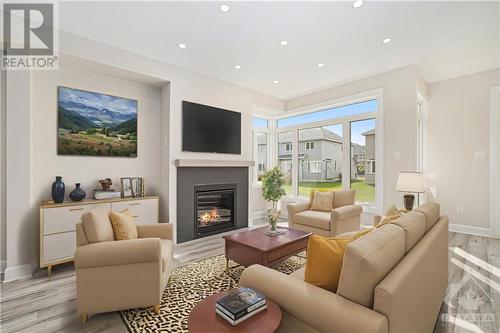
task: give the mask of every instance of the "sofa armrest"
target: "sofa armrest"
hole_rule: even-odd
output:
[[[139,239],[116,241],[94,243],[77,247],[75,254],[75,265],[77,269],[90,268],[140,263],[160,261],[161,257],[161,242],[159,238],[147,238],[143,239]]]
[[[137,225],[138,238],[158,238],[163,239],[172,240],[173,233],[172,228],[172,223],[154,223],[156,224]]]
[[[253,265],[244,270],[239,283],[242,286],[253,288],[278,303],[281,309],[318,330],[324,332],[387,332],[388,328],[387,318],[383,315],[344,298],[336,294],[310,284],[298,279],[259,265]]]
[[[295,214],[308,210],[309,209],[311,205],[310,202],[298,202],[296,203],[292,203],[287,205],[288,216],[290,220]]]
[[[347,205],[345,206],[339,207],[332,210],[331,216],[331,220],[333,221],[338,220],[342,220],[361,215],[361,214],[363,210],[361,206],[359,205]]]

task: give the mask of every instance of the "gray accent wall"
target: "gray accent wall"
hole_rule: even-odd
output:
[[[248,227],[249,173],[249,167],[177,167],[177,243],[181,243],[187,241],[195,239],[195,219],[194,204],[195,186],[199,185],[228,184],[236,184],[237,188],[237,195],[235,200],[236,218],[236,229]]]

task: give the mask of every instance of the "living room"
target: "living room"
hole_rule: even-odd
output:
[[[496,2],[383,2],[361,1],[317,2],[46,2],[35,6],[13,1],[1,4],[4,23],[2,65],[0,73],[1,111],[0,141],[1,275],[0,328],[6,332],[451,332],[498,332],[500,325],[500,4]],[[256,292],[261,306],[240,321],[219,301],[236,291]]]

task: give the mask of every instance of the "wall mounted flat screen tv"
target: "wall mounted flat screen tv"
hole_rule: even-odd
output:
[[[241,154],[241,113],[186,101],[182,101],[182,151],[215,153],[236,154]]]

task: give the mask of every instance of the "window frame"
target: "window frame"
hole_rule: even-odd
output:
[[[256,114],[255,111],[252,117],[252,157],[255,164],[252,168],[251,177],[251,181],[252,185],[258,187],[262,185],[262,182],[258,180],[259,168],[258,154],[259,152],[259,146],[257,143],[257,138],[258,134],[266,134],[267,151],[266,155],[267,169],[266,171],[272,168],[273,161],[271,149],[272,145],[273,137],[273,126],[274,120],[272,116],[268,115]],[[268,128],[253,128],[253,118],[259,118],[267,120]]]
[[[336,125],[341,124],[342,128],[343,147],[351,147],[350,140],[351,140],[350,125],[351,122],[370,119],[375,119],[376,127],[375,147],[376,155],[375,160],[379,170],[383,170],[383,89],[380,88],[341,98],[327,101],[299,108],[278,114],[274,118],[273,122],[274,126],[273,136],[277,142],[280,133],[287,132],[292,132],[293,136],[292,145],[292,195],[286,195],[290,199],[306,200],[306,196],[299,196],[298,177],[299,169],[298,142],[299,130]],[[277,120],[290,117],[363,102],[376,99],[377,103],[377,111],[357,114],[342,117],[323,120],[285,127],[277,128]],[[375,202],[368,204],[362,203],[365,211],[376,213],[381,213],[382,209],[383,189],[383,172],[375,173],[376,185]],[[346,189],[350,189],[351,183],[351,176],[350,163],[342,163],[342,188]],[[351,148],[343,150],[342,161],[350,161]],[[273,155],[275,165],[278,161],[278,154]]]

